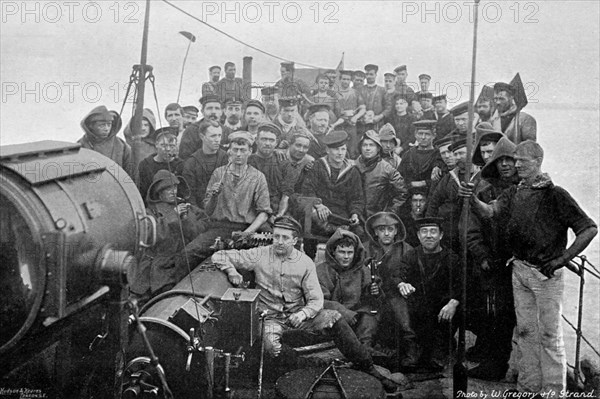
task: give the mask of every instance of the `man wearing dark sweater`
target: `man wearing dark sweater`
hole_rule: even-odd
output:
[[[222,135],[222,128],[216,121],[204,120],[198,126],[198,132],[201,138],[201,143],[202,147],[186,160],[183,169],[183,177],[189,186],[192,196],[192,200],[196,206],[203,208],[203,202],[206,194],[208,183],[215,169],[222,166],[226,165],[228,161],[228,156],[226,152],[220,148],[220,144]]]
[[[443,236],[442,227],[442,218],[423,218],[418,220],[418,237],[421,245],[407,252],[400,262],[399,267],[392,270],[389,279],[397,290],[390,290],[388,295],[394,295],[405,300],[397,301],[396,306],[407,306],[410,326],[415,330],[418,342],[423,352],[420,359],[422,364],[433,369],[442,369],[446,363],[446,358],[449,352],[447,335],[451,328],[448,323],[451,323],[459,305],[460,291],[460,272],[458,256],[448,249],[441,247],[441,241]]]
[[[177,157],[177,137],[172,132],[170,127],[158,129],[155,143],[156,153],[149,156],[143,159],[138,166],[139,172],[139,180],[138,187],[144,201],[146,201],[146,194],[153,180],[155,174],[160,170],[168,170],[176,175],[181,175],[183,168],[183,161]]]

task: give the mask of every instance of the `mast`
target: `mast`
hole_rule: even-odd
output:
[[[138,73],[137,88],[137,92],[135,108],[132,124],[133,137],[132,138],[132,155],[135,168],[137,171],[137,166],[141,160],[141,132],[144,103],[146,72],[152,70],[146,65],[147,59],[148,36],[149,28],[150,6],[150,0],[146,0],[145,16],[144,23],[140,65],[134,65],[134,72],[136,69]]]
[[[464,397],[467,392],[468,384],[468,378],[467,369],[465,365],[465,343],[467,290],[467,258],[468,254],[467,241],[467,231],[470,209],[470,198],[464,198],[462,223],[463,224],[461,244],[462,248],[461,265],[461,283],[460,318],[458,347],[456,361],[453,370],[453,397],[456,398]],[[468,114],[467,141],[466,139],[467,157],[465,176],[465,184],[470,183],[471,178],[473,139],[474,106],[476,71],[477,41],[478,15],[478,10],[479,0],[474,0],[474,25],[472,59],[472,65]]]

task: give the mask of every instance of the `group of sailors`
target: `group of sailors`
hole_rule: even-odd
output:
[[[566,387],[566,364],[560,317],[563,286],[562,267],[583,250],[597,233],[596,225],[565,190],[553,184],[549,176],[541,171],[543,151],[537,141],[536,120],[517,106],[515,86],[500,82],[476,99],[474,129],[468,130],[468,102],[448,109],[445,95],[429,93],[430,75],[419,75],[420,91],[416,92],[406,83],[407,67],[403,65],[384,75],[385,87],[377,85],[378,65],[368,64],[363,71],[331,70],[317,76],[313,87],[294,77],[294,64],[281,63],[281,79],[274,86],[262,88],[262,99],[245,99],[244,85],[230,61],[221,80],[219,67],[210,67],[211,80],[203,85],[200,107],[169,104],[163,113],[170,127],[156,129],[156,117],[148,108],[143,113],[141,135],[134,134],[131,122],[124,128],[125,141],[116,136],[122,124],[119,114],[100,105],[80,122],[85,134],[80,143],[113,159],[135,180],[149,212],[157,219],[158,245],[146,250],[130,280],[131,294],[145,299],[171,288],[195,266],[209,257],[226,273],[233,284],[242,283],[238,270],[254,270],[257,285],[261,290],[259,307],[267,312],[264,340],[274,362],[290,361],[281,337],[291,328],[331,335],[344,355],[358,367],[380,378],[386,390],[395,390],[394,383],[378,374],[372,359],[394,352],[401,370],[442,370],[454,348],[448,336],[454,336],[460,315],[459,307],[467,306],[467,326],[478,338],[466,357],[480,364],[469,372],[472,377],[493,380],[505,379],[512,352],[520,391],[534,393],[554,391],[558,396]],[[213,245],[218,238],[243,237],[264,231],[273,233],[273,245],[245,250],[214,251]],[[467,303],[461,303],[461,260],[465,236],[467,249]],[[324,259],[316,267],[313,261],[318,241],[326,243]],[[136,165],[128,143],[135,145],[142,157]],[[567,248],[567,229],[574,231],[575,241]],[[468,140],[474,145],[472,159],[467,159]]]

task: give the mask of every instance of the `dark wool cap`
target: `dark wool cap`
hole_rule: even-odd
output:
[[[378,72],[379,68],[378,65],[372,64],[366,64],[364,68],[365,71],[375,70],[375,72]]]
[[[439,148],[448,144],[451,144],[458,140],[458,137],[454,135],[447,135],[434,141],[433,144],[435,147],[439,149]]]
[[[293,217],[289,216],[281,216],[274,219],[274,227],[277,228],[281,228],[294,231],[299,234],[302,232],[302,228],[299,222],[294,219]]]
[[[298,101],[297,98],[293,97],[281,97],[283,98],[279,98],[278,102],[280,107],[288,107],[298,105]]]
[[[425,79],[430,80],[431,80],[431,76],[427,74],[422,74],[418,76],[419,80]]]
[[[201,97],[199,101],[202,106],[204,106],[209,103],[213,103],[215,102],[220,104],[220,100],[218,96],[213,94],[208,94],[208,95]]]
[[[512,95],[514,95],[515,91],[515,87],[510,84],[502,82],[499,82],[494,85],[494,91],[497,92],[505,91],[511,94]]]
[[[477,135],[481,135],[478,140],[474,150],[472,160],[475,165],[482,166],[486,164],[481,154],[481,149],[482,143],[490,143],[488,142],[498,143],[502,137],[505,137],[503,133],[496,131],[487,129],[483,130],[477,129]],[[484,122],[483,124],[488,124]]]
[[[179,132],[178,129],[179,128],[168,126],[167,127],[163,127],[156,130],[155,133],[156,141],[160,140],[163,136],[167,135],[171,135],[175,137],[176,138],[177,137]]]
[[[390,226],[397,225],[402,222],[397,218],[397,216],[392,213],[386,212],[380,212],[375,214],[370,218],[371,220],[370,224],[374,229],[380,226]]]
[[[246,109],[253,106],[259,108],[264,114],[265,110],[265,106],[260,101],[256,100],[249,100],[246,104]]]
[[[261,94],[264,96],[270,95],[274,95],[278,93],[279,91],[279,89],[277,87],[273,86],[268,86],[270,87],[265,87],[261,88]]]
[[[396,75],[395,74],[390,72],[386,72],[384,75],[384,77],[396,77]]]
[[[434,103],[438,101],[445,101],[447,100],[447,96],[444,94],[436,96],[433,97],[433,101]]]
[[[232,98],[228,98],[225,102],[225,105],[242,105],[243,103],[243,102],[240,98],[230,97]]]
[[[275,134],[277,137],[281,136],[282,132],[279,126],[271,122],[263,122],[258,125],[258,132],[265,131],[271,132]]]
[[[496,163],[500,158],[504,157],[508,157],[514,159],[514,156],[517,146],[506,137],[502,137],[497,143],[495,148],[488,163],[482,168],[481,172],[481,176],[486,179],[495,178],[499,178],[499,173],[497,168]]]
[[[405,71],[407,70],[407,66],[405,65],[401,65],[397,67],[393,70],[397,73],[401,71]]]
[[[228,140],[230,143],[240,139],[245,141],[249,144],[250,148],[254,143],[254,138],[249,132],[245,131],[236,131],[228,135]]]
[[[197,115],[199,113],[199,109],[196,107],[192,105],[188,106],[184,106],[183,109],[184,113],[193,113]]]
[[[421,120],[419,121],[413,122],[413,126],[415,127],[416,131],[423,130],[425,130],[434,131],[437,123],[437,121],[433,120]]]
[[[284,67],[293,69],[294,67],[294,62],[281,62],[280,65]]]
[[[428,98],[433,99],[433,94],[429,92],[421,92],[418,94],[418,98],[420,99],[424,98]]]
[[[450,110],[450,113],[455,117],[463,114],[468,112],[469,103],[468,101],[459,104],[454,107]]]
[[[332,109],[331,108],[328,104],[322,103],[319,103],[315,104],[311,104],[308,109],[308,113],[309,115],[313,115],[314,113],[324,111],[328,112]]]
[[[444,221],[444,219],[443,218],[435,217],[424,217],[426,218],[421,218],[416,220],[415,222],[417,226],[419,229],[423,227],[436,226],[440,228],[440,230],[442,229],[442,225]]]
[[[348,135],[345,131],[341,130],[337,130],[327,134],[323,137],[322,141],[327,147],[332,148],[336,148],[346,144],[348,139]]]
[[[460,139],[455,142],[449,147],[449,151],[451,151],[453,152],[457,150],[466,146],[466,139]]]
[[[361,70],[357,70],[356,72],[355,70],[353,76],[365,77],[365,73]]]

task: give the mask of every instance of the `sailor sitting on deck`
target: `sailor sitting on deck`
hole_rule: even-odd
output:
[[[391,270],[388,278],[396,287],[401,296],[398,301],[394,304],[395,308],[408,307],[407,309],[395,309],[396,314],[408,315],[410,326],[416,333],[418,343],[424,351],[420,359],[422,364],[427,367],[438,370],[444,367],[449,350],[448,345],[447,333],[451,330],[451,323],[458,307],[460,295],[460,273],[458,256],[448,249],[441,247],[443,219],[430,217],[417,220],[418,228],[418,235],[421,245],[408,251],[402,258],[398,267]]]
[[[338,311],[354,330],[359,340],[369,351],[373,353],[373,340],[376,333],[379,316],[378,310],[383,301],[383,293],[379,286],[379,278],[372,282],[371,273],[365,261],[366,251],[358,236],[346,230],[338,229],[327,242],[325,253],[325,261],[317,265],[317,273],[320,285],[325,298],[324,307]]]
[[[379,379],[387,391],[396,391],[396,385],[381,375],[373,365],[373,361],[366,348],[361,344],[350,326],[338,311],[323,308],[324,298],[319,283],[315,266],[312,260],[294,248],[301,230],[300,224],[291,217],[285,216],[275,219],[272,245],[258,247],[247,250],[230,250],[220,251],[212,255],[212,262],[226,272],[231,283],[238,286],[244,280],[237,270],[254,271],[257,287],[261,289],[258,305],[259,311],[266,311],[264,331],[265,349],[270,356],[279,359],[286,360],[282,353],[282,337],[285,332],[297,330],[330,335],[344,356],[358,368]]]

